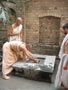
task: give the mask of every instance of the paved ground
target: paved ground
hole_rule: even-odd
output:
[[[15,76],[11,76],[11,79],[9,80],[5,80],[1,78],[1,72],[0,75],[0,90],[56,90],[54,86],[55,75],[56,73],[57,68],[55,68],[55,71],[53,75],[53,83],[49,84],[51,83],[42,82],[30,80],[19,77]],[[56,65],[57,67],[57,64]]]

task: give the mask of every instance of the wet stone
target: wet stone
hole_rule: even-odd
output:
[[[38,63],[34,63],[34,61],[33,60],[30,60],[27,58],[26,61],[24,62],[22,60],[20,60],[13,65],[13,67],[15,71],[15,74],[17,74],[18,76],[24,76],[28,78],[31,78],[31,79],[39,79],[42,75],[45,74],[44,76],[48,77],[47,76],[49,76],[50,77],[50,75],[52,75],[54,71],[54,67],[55,67],[56,56],[50,56],[50,55],[40,55],[40,54],[32,54],[39,59],[39,62]],[[42,74],[42,73],[44,73]],[[48,75],[46,76],[46,75]]]

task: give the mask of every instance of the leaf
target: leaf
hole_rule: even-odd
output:
[[[11,13],[11,15],[16,15],[16,11],[14,9],[10,8],[9,9]]]
[[[2,21],[3,25],[6,25],[7,20],[11,25],[12,21],[12,17],[11,19],[12,15],[16,16],[16,13],[14,9],[12,8],[15,7],[15,2],[14,2],[10,0],[0,0],[0,20]]]
[[[15,5],[15,3],[10,1],[2,1],[1,4],[8,8],[9,7],[14,7]]]
[[[4,25],[5,25],[6,22],[8,18],[8,15],[7,10],[6,12],[3,8],[2,10],[2,13],[0,14],[0,18]]]

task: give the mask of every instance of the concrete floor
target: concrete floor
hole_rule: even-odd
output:
[[[1,74],[0,72],[0,90],[56,90],[54,86],[55,75],[56,73],[57,68],[56,69],[55,67],[55,71],[52,77],[53,79],[53,83],[49,83],[37,81],[25,79],[21,77],[15,76],[12,75],[10,79],[11,80],[6,80],[2,79]],[[56,67],[57,67],[58,63],[57,65],[56,63]]]

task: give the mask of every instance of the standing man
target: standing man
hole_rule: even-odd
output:
[[[14,24],[12,24],[12,25],[8,31],[9,41],[22,41],[22,18],[20,17],[19,16]]]
[[[60,51],[59,54],[60,61],[57,73],[55,83],[55,87],[64,86],[64,89],[59,89],[62,90],[68,90],[68,67],[67,69],[68,65],[68,23],[65,23],[65,25],[64,23],[62,27],[64,31],[64,35],[65,33],[66,35],[61,45]]]

